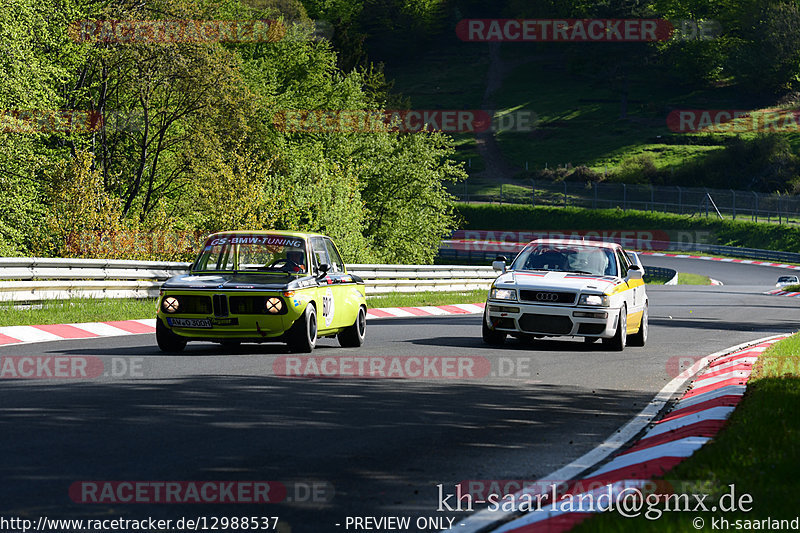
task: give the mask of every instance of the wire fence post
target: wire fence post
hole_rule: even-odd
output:
[[[622,184],[623,188],[623,210],[624,212],[627,208],[627,185],[624,183]]]
[[[678,198],[679,214],[682,214],[682,191],[680,186],[676,186],[678,193]]]
[[[531,183],[532,193],[531,197],[532,207],[535,207],[535,180],[533,179],[531,179]]]
[[[759,201],[759,197],[757,193],[753,191],[753,194],[755,198],[754,217],[754,222],[758,222]]]
[[[567,193],[567,182],[565,181],[563,182],[564,186],[564,208],[566,208],[568,204]]]
[[[733,220],[737,219],[736,218],[736,195],[735,190],[731,189],[732,195],[732,204],[733,216]]]
[[[593,192],[593,209],[597,209],[597,205],[598,193],[597,189],[599,185],[600,184],[596,182],[592,184]]]

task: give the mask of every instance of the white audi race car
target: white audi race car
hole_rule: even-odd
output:
[[[508,268],[502,256],[492,264],[495,269],[502,272],[491,286],[483,317],[483,340],[490,345],[502,345],[507,335],[524,338],[534,338],[554,336],[580,336],[590,343],[600,339],[614,350],[623,350],[626,345],[645,346],[648,334],[648,300],[641,268],[631,262],[624,249],[618,244],[602,242],[546,239],[532,241],[520,252]]]

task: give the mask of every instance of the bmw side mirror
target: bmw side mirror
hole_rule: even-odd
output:
[[[326,263],[323,263],[318,266],[319,277],[327,274],[330,269],[330,265]]]

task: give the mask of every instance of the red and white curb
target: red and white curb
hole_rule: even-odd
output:
[[[587,510],[576,510],[571,506],[558,504],[572,498],[578,502],[578,495],[601,491],[607,493],[606,485],[611,485],[611,494],[618,494],[629,487],[642,486],[651,478],[662,475],[691,455],[718,433],[743,396],[753,365],[761,352],[789,335],[782,335],[758,341],[755,345],[725,354],[715,354],[712,360],[702,359],[684,373],[688,376],[697,371],[697,365],[709,364],[692,382],[691,387],[677,402],[669,413],[657,422],[631,447],[587,475],[569,482],[566,490],[553,502],[544,500],[540,510],[535,510],[493,529],[494,533],[564,532],[596,513],[607,509]],[[603,489],[581,490],[586,486],[599,487]],[[517,494],[518,502],[523,492]],[[537,493],[540,489],[527,492]]]
[[[770,295],[783,296],[792,297],[796,297],[800,296],[800,292],[790,292],[784,291],[780,289],[775,289],[764,293]]]
[[[140,334],[151,334],[155,332],[155,319],[150,319],[47,325],[19,326],[0,327],[0,346],[65,340],[72,339],[82,339]],[[400,318],[483,313],[484,303],[478,304],[459,304],[436,306],[384,308],[369,309],[367,315],[367,319]]]
[[[367,319],[384,318],[400,318],[417,317],[482,313],[485,306],[484,302],[475,304],[459,304],[436,306],[408,307],[377,308],[368,310],[367,315]]]

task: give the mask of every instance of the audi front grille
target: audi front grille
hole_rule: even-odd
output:
[[[543,304],[554,304],[571,305],[575,304],[577,297],[577,293],[573,292],[542,291],[530,290],[520,290],[520,299],[527,302]]]

